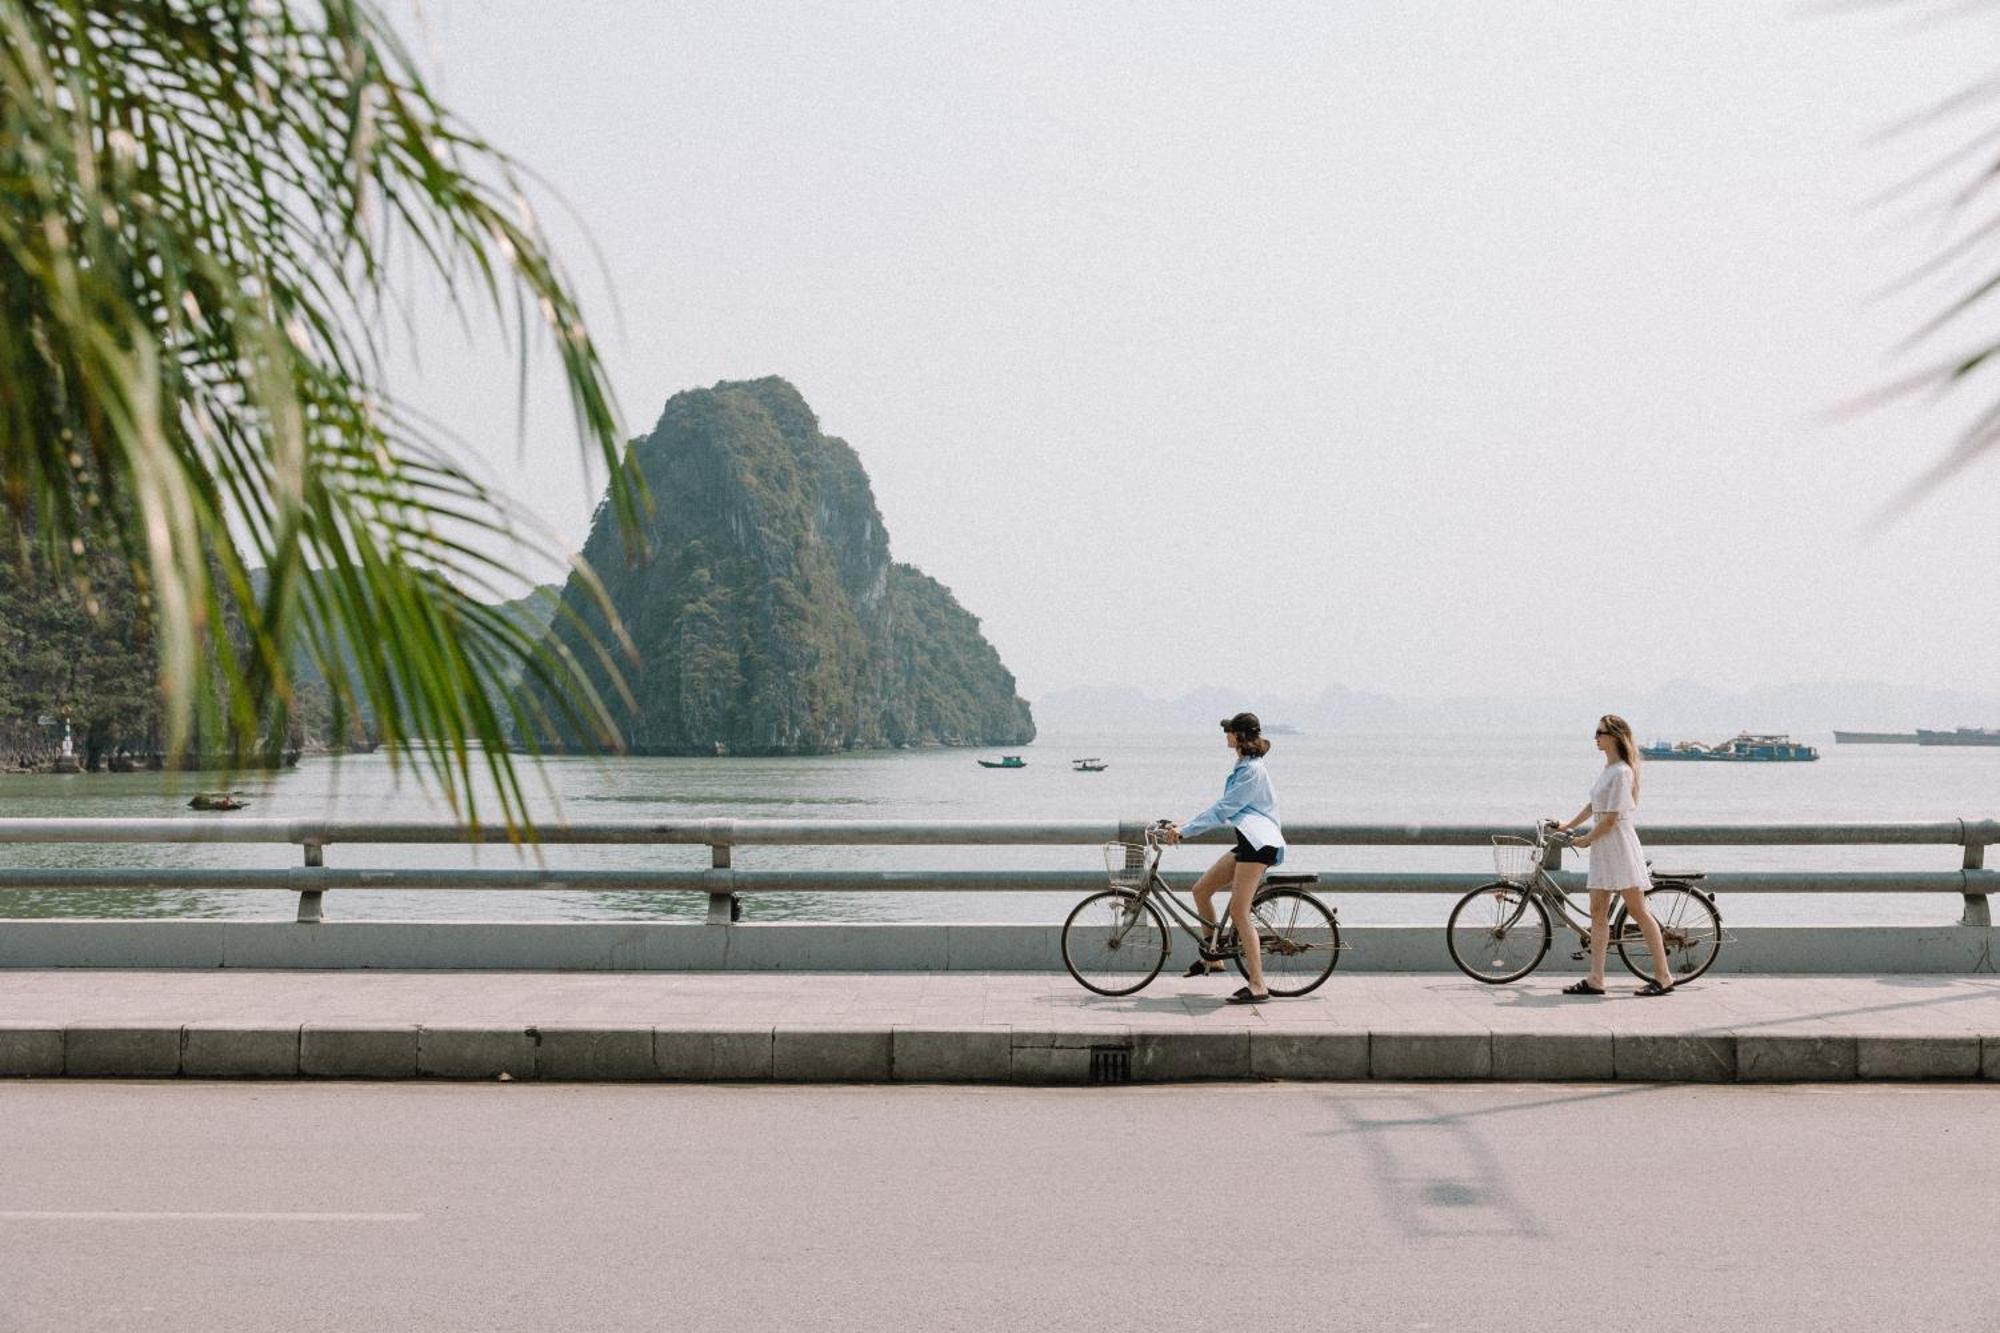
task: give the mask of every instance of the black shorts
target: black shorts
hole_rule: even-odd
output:
[[[1280,851],[1279,847],[1254,848],[1239,830],[1236,834],[1236,842],[1232,854],[1239,863],[1251,863],[1263,865],[1267,867],[1274,866],[1277,862]]]

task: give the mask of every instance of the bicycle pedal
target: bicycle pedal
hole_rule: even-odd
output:
[[[1572,961],[1582,962],[1587,960],[1587,951],[1579,949],[1571,953],[1570,957]]]

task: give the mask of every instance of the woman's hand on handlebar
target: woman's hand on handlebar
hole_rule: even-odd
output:
[[[1178,826],[1169,821],[1160,821],[1158,826],[1160,838],[1169,845],[1178,845],[1182,839]]]

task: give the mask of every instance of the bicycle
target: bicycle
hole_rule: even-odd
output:
[[[1550,848],[1570,845],[1571,838],[1543,820],[1529,839],[1496,834],[1492,839],[1498,881],[1468,892],[1454,907],[1447,921],[1447,946],[1453,961],[1470,978],[1488,984],[1505,984],[1528,976],[1541,964],[1552,943],[1551,913],[1579,938],[1578,960],[1587,956],[1590,926],[1587,914],[1578,915],[1545,867]],[[1710,969],[1724,940],[1720,913],[1710,895],[1697,886],[1704,873],[1683,871],[1658,873],[1646,895],[1648,907],[1659,924],[1675,985],[1696,979]],[[1639,927],[1621,904],[1609,927],[1611,938],[1625,967],[1642,980],[1654,980],[1652,957]]]
[[[1103,996],[1136,994],[1159,975],[1173,946],[1166,916],[1193,940],[1202,959],[1231,961],[1247,980],[1247,964],[1232,927],[1225,921],[1212,948],[1205,942],[1206,928],[1193,911],[1181,906],[1159,871],[1167,821],[1157,821],[1145,829],[1142,843],[1115,841],[1104,845],[1110,887],[1086,897],[1071,911],[1062,928],[1061,947],[1066,968],[1080,985]],[[1333,971],[1342,947],[1335,913],[1305,889],[1318,881],[1313,874],[1268,874],[1252,902],[1267,989],[1272,996],[1299,997],[1319,987]]]

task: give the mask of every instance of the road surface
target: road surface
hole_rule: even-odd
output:
[[[783,1329],[1451,1329],[1992,1329],[2000,1303],[2000,1267],[1990,1258],[1992,1200],[2000,1195],[2000,1086],[1254,1085],[1082,1088],[49,1082],[0,1084],[0,1328],[33,1331]]]

